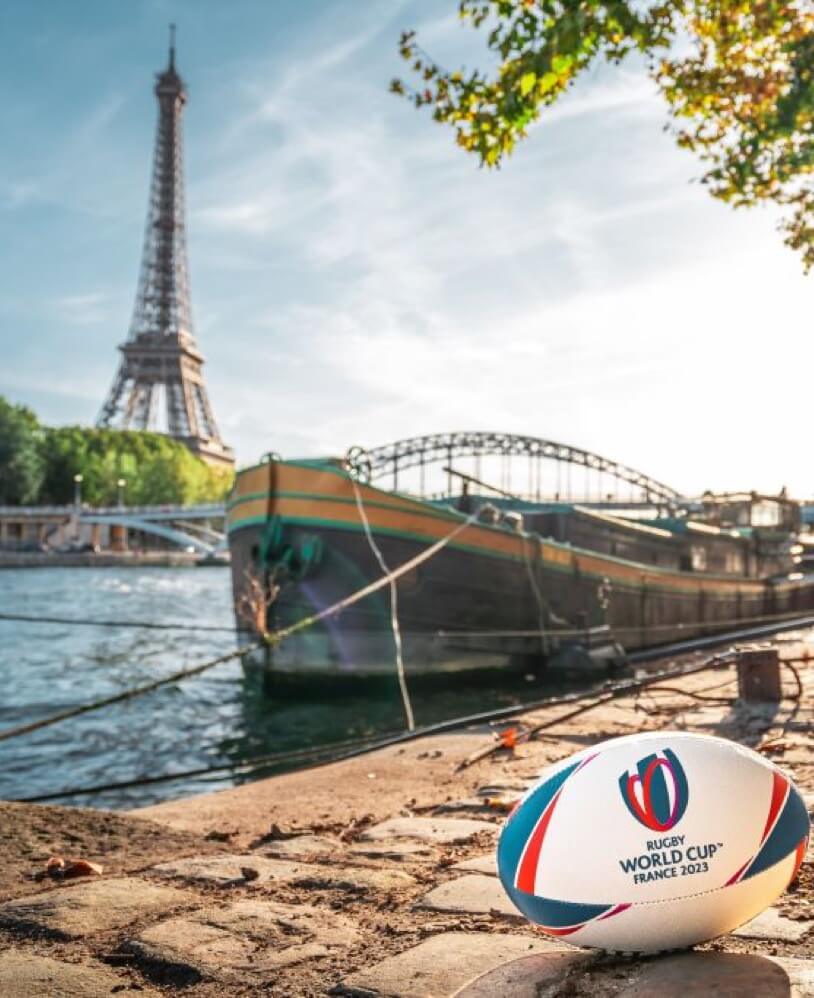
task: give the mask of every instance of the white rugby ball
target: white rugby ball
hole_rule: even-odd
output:
[[[715,737],[676,732],[657,732],[612,739],[580,752],[547,769],[516,806],[502,830],[497,849],[497,867],[502,884],[519,910],[547,933],[575,945],[624,952],[651,952],[689,946],[731,931],[755,917],[785,890],[805,856],[810,825],[806,805],[791,780],[769,761],[743,746]]]

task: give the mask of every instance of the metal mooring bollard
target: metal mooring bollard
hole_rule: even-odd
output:
[[[746,702],[776,702],[782,700],[782,691],[779,654],[777,649],[769,645],[740,647],[737,654],[738,690],[740,699]]]

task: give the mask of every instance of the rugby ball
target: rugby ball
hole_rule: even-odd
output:
[[[810,823],[805,803],[790,779],[769,761],[741,745],[715,737],[678,732],[656,732],[608,740],[572,756],[547,769],[519,801],[502,830],[497,847],[498,876],[515,906],[546,933],[575,945],[615,951],[644,953],[689,946],[731,931],[755,917],[788,887],[806,852]]]

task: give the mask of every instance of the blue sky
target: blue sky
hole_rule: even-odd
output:
[[[110,383],[130,320],[142,240],[155,118],[152,76],[165,65],[168,22],[178,23],[178,66],[190,89],[184,127],[193,315],[216,417],[242,463],[272,449],[289,456],[324,453],[447,429],[497,429],[535,434],[598,451],[686,490],[789,487],[800,495],[814,495],[814,470],[807,461],[812,282],[782,244],[770,211],[736,212],[711,200],[693,179],[701,168],[662,131],[667,116],[651,85],[637,66],[593,72],[540,124],[503,171],[486,173],[455,147],[450,134],[387,93],[388,80],[403,70],[396,49],[400,29],[417,26],[423,43],[444,65],[483,62],[483,38],[458,25],[455,0],[75,0],[7,0],[1,5],[0,118],[0,393],[33,406],[49,423],[93,422]]]

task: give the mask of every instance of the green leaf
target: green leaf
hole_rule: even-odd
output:
[[[536,73],[532,71],[524,73],[520,80],[520,92],[523,97],[527,96],[534,87],[536,83],[537,79]]]
[[[573,62],[573,56],[562,54],[557,54],[552,59],[551,64],[553,72],[558,75],[562,75],[568,72]]]

